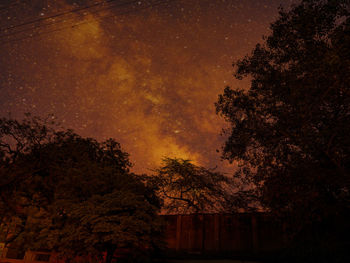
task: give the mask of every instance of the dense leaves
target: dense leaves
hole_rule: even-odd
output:
[[[38,149],[43,145],[48,143],[54,138],[54,132],[53,128],[55,125],[52,119],[48,118],[44,120],[34,117],[32,118],[28,113],[23,121],[18,121],[11,118],[1,118],[0,121],[0,209],[1,207],[0,221],[8,216],[10,217],[14,212],[18,212],[19,201],[22,201],[21,195],[23,195],[20,189],[23,188],[23,182],[40,172],[37,168],[44,156],[38,156],[34,159],[29,157],[29,153]]]
[[[3,134],[11,134],[10,139],[15,133],[6,132],[12,129],[16,131],[16,144],[4,139],[3,157],[1,167],[2,190],[7,194],[2,196],[1,212],[5,215],[2,219],[3,226],[10,225],[16,226],[7,237],[5,243],[14,242],[25,249],[49,249],[55,251],[62,257],[88,256],[92,259],[101,260],[103,254],[107,251],[107,261],[110,262],[115,251],[120,248],[137,249],[149,249],[156,244],[161,225],[157,217],[160,203],[153,190],[145,186],[139,177],[129,172],[130,164],[127,153],[123,152],[118,142],[111,139],[101,143],[89,138],[83,138],[70,131],[52,131],[44,134],[40,131],[49,131],[44,123],[37,122],[37,126],[32,129],[31,125],[26,125],[27,121],[19,122],[9,119],[2,119]],[[15,149],[13,153],[7,150],[14,145]],[[33,133],[28,133],[29,128]]]
[[[223,148],[223,158],[243,164],[236,175],[247,176],[255,185],[262,206],[279,215],[288,216],[292,222],[292,232],[296,236],[302,232],[304,242],[306,231],[313,241],[330,240],[333,245],[337,242],[341,243],[338,248],[349,242],[346,232],[347,226],[338,222],[349,218],[350,198],[350,73],[350,2],[346,0],[305,0],[287,12],[281,10],[279,17],[271,26],[271,35],[266,38],[264,44],[258,44],[250,55],[235,63],[235,75],[238,80],[248,76],[252,81],[249,90],[226,88],[216,104],[217,110],[231,125],[230,129],[225,131],[229,136]],[[327,243],[328,249],[332,246]]]

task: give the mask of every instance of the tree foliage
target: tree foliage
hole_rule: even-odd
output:
[[[54,122],[49,118],[42,120],[36,117],[31,117],[30,114],[26,114],[26,118],[21,122],[11,118],[1,118],[0,121],[0,202],[1,214],[0,221],[6,216],[16,211],[17,202],[20,198],[17,195],[17,188],[21,188],[21,183],[37,172],[35,167],[40,163],[42,158],[37,157],[35,160],[28,160],[29,154],[33,150],[39,149],[43,145],[50,142],[54,135]]]
[[[349,87],[350,79],[350,2],[346,0],[305,0],[288,11],[280,10],[279,17],[271,26],[271,34],[265,38],[265,43],[256,45],[251,54],[235,63],[235,78],[240,79],[248,77],[252,80],[249,90],[226,88],[216,104],[217,111],[231,124],[231,128],[226,131],[228,138],[223,148],[223,158],[242,163],[242,167],[237,173],[249,178],[255,183],[260,202],[265,208],[277,213],[292,216],[294,224],[293,231],[298,232],[306,225],[315,225],[321,222],[329,222],[337,218],[348,218],[350,205],[350,91]],[[334,236],[336,229],[324,226],[324,231]],[[345,231],[343,224],[338,232]]]
[[[146,179],[149,184],[156,189],[157,194],[163,201],[163,211],[169,213],[180,213],[184,214],[188,213],[221,212],[231,212],[240,208],[246,207],[247,202],[243,197],[248,192],[238,191],[238,184],[236,184],[229,178],[213,169],[207,169],[203,167],[192,164],[189,160],[174,158],[164,158],[161,166],[155,170],[155,174]]]
[[[37,122],[37,126],[33,129],[25,122],[19,122],[7,119],[3,119],[2,125],[13,129],[18,129],[20,135],[15,137],[18,144],[28,146],[18,148],[15,143],[17,153],[12,153],[5,144],[1,169],[2,188],[6,191],[7,195],[3,197],[3,203],[11,204],[12,210],[5,205],[1,206],[1,212],[7,212],[7,216],[3,222],[8,223],[15,220],[17,224],[15,231],[9,236],[6,242],[14,242],[28,249],[50,249],[65,257],[86,256],[97,259],[102,257],[103,253],[107,252],[107,262],[111,261],[114,251],[119,248],[138,249],[151,248],[157,241],[157,235],[160,231],[160,223],[156,216],[160,203],[153,190],[145,185],[137,176],[129,172],[130,164],[128,154],[124,152],[116,141],[112,139],[100,143],[93,139],[81,137],[71,131],[50,132],[42,136],[42,140],[35,140],[41,136],[43,130],[48,130],[43,123]],[[27,143],[26,135],[35,143]],[[33,133],[28,133],[30,128]],[[13,146],[11,142],[7,145]]]

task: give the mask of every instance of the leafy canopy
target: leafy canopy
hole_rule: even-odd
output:
[[[235,63],[236,72],[235,76],[239,79],[249,76],[252,84],[248,90],[226,88],[216,104],[217,110],[232,126],[227,132],[229,136],[223,149],[223,157],[230,160],[243,161],[249,171],[240,170],[239,173],[248,173],[258,185],[264,184],[261,188],[261,202],[268,207],[289,210],[300,209],[304,200],[311,196],[326,200],[328,202],[315,202],[310,209],[311,213],[320,206],[327,206],[332,210],[336,209],[335,205],[342,205],[349,193],[349,168],[350,97],[349,90],[350,76],[349,72],[350,60],[350,34],[349,1],[327,1],[305,0],[288,12],[280,11],[280,17],[271,26],[272,32],[263,45],[258,44],[251,54]]]
[[[17,225],[13,234],[7,237],[6,243],[14,241],[25,248],[34,249],[50,249],[57,252],[62,256],[69,257],[88,255],[93,258],[101,258],[103,253],[107,251],[107,262],[111,261],[114,251],[118,248],[149,248],[156,243],[157,234],[160,230],[160,224],[157,215],[160,203],[153,190],[145,186],[137,176],[129,172],[130,163],[128,159],[128,154],[123,151],[118,143],[113,138],[101,143],[93,139],[81,137],[71,131],[50,132],[49,136],[44,135],[42,140],[36,140],[42,135],[41,130],[48,130],[43,123],[37,122],[37,127],[33,129],[25,122],[19,122],[3,118],[2,124],[12,130],[20,130],[15,137],[17,144],[28,146],[18,147],[11,142],[4,146],[3,159],[1,164],[2,186],[9,196],[2,196],[4,201],[0,211],[6,212],[7,217],[3,218],[3,223],[10,223],[15,221]],[[15,152],[7,151],[7,146],[15,147]],[[33,143],[28,144],[26,138],[27,134]],[[12,205],[12,209],[7,208],[6,203]]]
[[[271,33],[262,44],[257,45],[251,54],[235,63],[235,78],[240,79],[248,77],[251,81],[250,89],[235,89],[227,87],[216,103],[217,112],[225,118],[232,127],[225,131],[228,137],[223,148],[223,157],[229,160],[243,164],[236,174],[249,178],[255,185],[261,204],[270,211],[292,217],[294,231],[299,232],[305,225],[314,226],[321,222],[325,223],[323,230],[318,232],[312,226],[310,232],[331,234],[346,232],[345,228],[336,230],[330,226],[335,218],[348,218],[350,205],[350,86],[350,0],[304,0],[289,11],[281,10],[278,18],[271,26]]]

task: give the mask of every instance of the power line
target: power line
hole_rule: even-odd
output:
[[[34,28],[30,29],[27,28],[13,32],[6,34],[0,35],[0,38],[2,38],[17,35],[24,32],[29,32],[29,31],[43,27],[48,27],[56,24],[63,23],[67,22],[67,20],[71,20],[77,18],[75,17],[72,17],[68,18],[63,18],[62,20],[54,21],[53,22],[40,25],[40,24]],[[107,7],[92,11],[88,13],[79,14],[78,16],[79,18],[84,17],[88,15],[97,13],[103,11],[110,10],[117,7],[120,7],[133,4],[137,2],[138,2],[138,0],[134,0],[134,1],[127,2],[123,2],[115,5],[107,6]],[[64,16],[65,15],[73,14],[73,13],[77,11],[73,11],[73,10],[69,12],[65,12]],[[84,10],[95,7],[97,6],[90,6],[85,8],[84,9]],[[52,19],[52,17],[48,17],[45,19]],[[63,15],[63,13],[62,12],[59,16]],[[55,15],[56,18],[59,15]],[[116,1],[114,0],[109,3]]]
[[[157,6],[175,1],[177,0],[171,0],[163,1],[165,0],[160,0],[160,1],[150,4],[141,8],[138,8],[133,10],[129,10],[125,12],[115,14],[108,16],[103,16],[97,19],[90,20],[79,23],[74,24],[70,26],[64,27],[49,31],[39,33],[31,35],[26,37],[14,39],[8,41],[2,42],[0,42],[0,45],[5,45],[11,43],[33,38],[35,37],[39,37],[43,35],[50,34],[52,33],[74,28],[84,24],[87,24],[93,21],[97,21],[108,18],[114,17],[117,15],[124,15],[132,13],[136,11],[140,11],[143,10]]]
[[[15,28],[32,24],[46,20],[55,18],[66,15],[71,13],[80,11],[95,7],[101,5],[105,3],[108,3],[116,1],[117,0],[104,0],[104,1],[96,3],[92,5],[82,7],[73,9],[47,17],[43,17],[29,21],[19,24],[7,27],[8,28],[0,29],[0,31],[6,31],[11,30]]]

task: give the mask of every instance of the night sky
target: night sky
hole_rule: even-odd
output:
[[[210,168],[217,166],[220,171],[231,172],[235,166],[221,161],[216,149],[220,149],[225,139],[220,133],[225,123],[215,112],[214,104],[225,86],[247,87],[248,81],[234,81],[232,62],[250,52],[258,42],[263,42],[262,36],[269,34],[269,24],[277,18],[279,5],[287,6],[296,1],[258,0],[158,0],[139,1],[125,0],[107,1],[69,0],[36,0],[8,1],[0,0],[0,116],[8,116],[9,112],[14,118],[22,118],[25,111],[43,117],[52,114],[64,127],[74,129],[78,134],[102,140],[112,137],[121,143],[123,149],[129,153],[135,172],[147,172],[156,167],[164,156],[189,159],[200,165]]]

